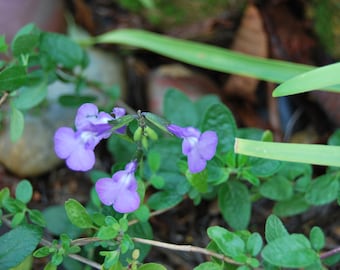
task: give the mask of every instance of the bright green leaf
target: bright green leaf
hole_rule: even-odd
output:
[[[73,199],[70,199],[65,202],[65,207],[66,213],[71,223],[80,228],[92,228],[93,226],[92,220],[86,209],[77,201]]]
[[[41,211],[34,209],[29,209],[28,211],[30,220],[35,224],[40,226],[43,227],[46,225],[46,222]]]
[[[299,268],[308,266],[314,263],[318,260],[318,256],[316,252],[312,249],[310,243],[306,237],[302,235],[298,234],[294,234],[290,235],[287,235],[276,239],[268,243],[264,248],[262,252],[262,256],[265,260],[274,265],[282,267],[295,268]]]
[[[18,184],[15,191],[15,198],[19,200],[26,204],[27,203],[32,199],[33,191],[33,189],[31,183],[27,180],[23,180],[18,183]]]
[[[24,225],[16,227],[7,233],[0,236],[0,264],[2,269],[8,269],[17,265],[20,263],[35,250],[41,239],[42,235],[42,230],[36,226],[28,225]]]
[[[14,56],[18,56],[22,54],[27,54],[31,53],[34,48],[37,47],[39,40],[39,35],[35,33],[28,33],[30,34],[26,34],[20,35],[14,38],[11,45],[11,48]]]
[[[307,163],[312,164],[319,165],[332,166],[336,166],[340,167],[340,146],[334,146],[315,144],[304,144],[288,143],[266,142],[242,139],[236,137],[234,149],[236,153],[252,156],[263,158],[286,161]]]
[[[224,269],[218,264],[214,262],[205,262],[203,263],[202,263],[198,266],[193,269],[195,270],[220,270]]]
[[[0,35],[0,52],[3,53],[7,52],[8,46],[6,42],[5,37],[4,35]]]
[[[325,245],[325,236],[323,232],[320,227],[314,226],[310,232],[310,241],[313,248],[314,249],[317,251],[320,251]]]
[[[218,247],[226,256],[235,257],[236,257],[244,253],[245,249],[245,244],[243,240],[236,234],[231,232],[226,229],[219,226],[212,226],[207,229],[207,233],[210,239],[211,239],[216,243]]]
[[[156,263],[147,263],[142,265],[137,269],[140,270],[166,270],[166,269],[163,265]]]
[[[102,240],[108,240],[113,239],[117,236],[119,231],[114,228],[112,227],[114,226],[101,226],[96,236]]]
[[[270,215],[267,219],[266,221],[265,228],[265,237],[267,242],[271,242],[278,238],[284,237],[288,235],[288,233],[285,227],[281,221],[278,217],[274,215]]]
[[[17,92],[18,95],[14,97],[13,102],[13,103],[17,109],[21,110],[25,110],[30,109],[39,104],[44,100],[47,94],[47,81],[43,80],[44,81],[41,81],[37,84],[29,86],[25,86],[19,89]]]
[[[10,116],[10,137],[12,142],[15,142],[20,139],[23,133],[24,129],[24,117],[23,113],[19,110],[12,104],[11,103]]]
[[[221,213],[223,217],[232,228],[236,230],[246,229],[248,225],[250,220],[251,210],[251,203],[249,194],[248,190],[246,186],[240,182],[236,181],[229,181],[225,184],[219,188],[218,199],[218,203]]]
[[[258,255],[258,254],[261,250],[263,245],[263,241],[261,235],[258,233],[256,232],[251,234],[246,243],[246,248],[247,252],[249,252],[254,257]]]
[[[37,258],[42,258],[48,256],[50,253],[50,247],[46,246],[44,246],[40,248],[35,251],[34,250],[33,256]]]

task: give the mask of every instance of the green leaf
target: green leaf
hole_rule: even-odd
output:
[[[205,262],[203,263],[202,263],[198,266],[193,269],[195,270],[222,270],[223,268],[218,264],[214,262]]]
[[[15,37],[12,42],[11,47],[12,51],[14,56],[18,56],[22,54],[27,54],[31,53],[34,48],[37,47],[39,40],[39,34],[35,33],[30,33],[26,34],[23,34]]]
[[[234,149],[236,153],[252,156],[263,158],[286,161],[295,162],[299,162],[313,164],[317,165],[334,166],[340,167],[340,146],[334,146],[315,144],[306,144],[286,143],[268,142],[256,141],[244,139],[236,138],[235,141],[235,145]]]
[[[56,235],[59,235],[63,233],[67,233],[69,236],[74,238],[80,235],[80,229],[72,224],[68,218],[66,214],[65,207],[62,205],[54,205],[56,206],[51,206],[43,210],[43,216],[46,221],[46,227],[48,231]]]
[[[208,175],[207,170],[204,170],[198,173],[192,174],[189,172],[187,172],[186,176],[191,185],[201,193],[204,193],[208,191],[208,187],[207,176]]]
[[[171,122],[155,114],[148,112],[143,112],[142,115],[145,116],[146,120],[164,132],[172,135],[167,129],[167,127]]]
[[[50,247],[46,246],[44,246],[36,250],[33,254],[34,257],[38,258],[42,258],[48,256],[50,253]]]
[[[47,94],[47,81],[43,80],[37,84],[30,86],[25,86],[20,88],[17,92],[18,95],[13,98],[13,103],[16,108],[20,110],[25,110],[30,109],[38,105],[39,104],[46,98]]]
[[[256,232],[251,234],[246,243],[246,249],[251,255],[252,256],[256,257],[261,250],[263,245],[263,241],[261,235],[258,233]]]
[[[15,191],[15,198],[19,200],[26,204],[32,199],[33,191],[33,189],[31,183],[27,180],[23,180],[18,183],[18,184]]]
[[[244,75],[274,82],[282,82],[299,74],[313,69],[312,66],[291,63],[277,60],[267,59],[251,56],[218,47],[191,41],[183,40],[141,30],[129,29],[117,30],[108,32],[93,39],[83,41],[89,43],[108,43],[123,44],[146,49],[165,56],[193,65],[222,72]]]
[[[91,103],[95,102],[97,98],[95,96],[91,95],[73,95],[69,94],[71,95],[61,95],[58,99],[61,105],[68,107],[78,107],[85,103]]]
[[[48,32],[46,32],[41,35],[40,48],[41,53],[48,55],[54,62],[63,66],[67,68],[71,69],[77,66],[85,67],[86,59],[86,55],[82,48],[76,43],[69,38],[61,34]]]
[[[310,265],[314,263],[318,260],[318,256],[316,252],[312,249],[310,243],[306,237],[302,235],[298,234],[293,234],[277,238],[267,244],[264,248],[262,252],[262,256],[265,260],[274,265],[282,267],[297,268],[305,267]]]
[[[198,113],[192,101],[183,93],[178,90],[174,89],[169,89],[166,93],[164,97],[164,105],[163,103],[164,111],[164,115],[168,120],[177,125],[185,127],[186,126],[196,126],[199,120]]]
[[[166,269],[163,265],[156,263],[147,263],[145,264],[144,264],[139,267],[138,266],[138,270],[166,270]]]
[[[328,138],[328,142],[326,142],[330,145],[340,145],[340,129],[338,129]]]
[[[0,52],[4,53],[7,52],[8,48],[8,46],[6,42],[5,37],[4,35],[0,35]]]
[[[207,229],[207,233],[210,239],[211,239],[217,244],[218,248],[222,251],[224,255],[229,256],[233,258],[238,256],[244,253],[245,249],[245,244],[243,240],[236,234],[231,232],[226,229],[219,226],[212,226]]]
[[[281,162],[276,160],[265,159],[259,158],[252,158],[252,157],[248,159],[248,163],[251,167],[250,166],[250,170],[255,176],[260,177],[267,177],[271,176],[277,172],[280,168],[281,166]]]
[[[27,79],[27,76],[25,67],[20,65],[13,65],[5,69],[0,72],[0,92],[3,91],[12,91],[17,89],[25,84]]]
[[[71,223],[80,228],[86,229],[87,228],[92,228],[93,224],[90,216],[85,208],[77,201],[73,199],[70,199],[65,202],[65,207],[66,213]]]
[[[3,269],[8,269],[17,265],[20,263],[35,250],[41,239],[42,235],[42,230],[36,226],[30,225],[24,225],[16,227],[7,233],[3,234],[0,238],[0,264]]]
[[[202,96],[200,99],[195,102],[195,106],[200,115],[204,115],[207,109],[211,106],[215,104],[223,104],[218,96],[209,94]]]
[[[333,175],[327,174],[320,176],[315,179],[312,181],[307,189],[305,196],[306,201],[313,205],[321,205],[326,204],[331,202],[337,198],[339,186],[339,182],[337,178]]]
[[[211,130],[216,132],[218,136],[218,144],[217,148],[219,152],[227,152],[233,148],[235,138],[236,134],[236,124],[232,112],[225,106],[221,104],[216,104],[209,107],[206,112],[203,118],[203,122],[201,127],[202,131]]]
[[[11,103],[10,110],[10,137],[12,142],[15,142],[20,139],[23,133],[24,129],[24,118],[23,113],[19,110],[12,104]]]
[[[247,187],[243,184],[237,181],[229,181],[219,189],[218,198],[218,204],[222,215],[224,219],[233,229],[238,230],[246,229],[248,225],[250,220],[251,210],[251,203],[249,193]]]
[[[38,211],[40,210],[33,209],[29,209],[28,211],[30,219],[32,222],[33,223],[42,227],[44,227],[46,224],[46,222],[43,216],[42,212]]]
[[[156,193],[155,193],[150,196],[147,203],[151,209],[158,210],[165,209],[171,207],[173,207],[182,201],[183,197],[183,195],[172,193],[174,192],[168,191],[161,191]]]
[[[148,153],[147,157],[147,161],[150,168],[153,173],[156,173],[160,167],[161,160],[161,156],[160,156],[159,152],[158,152],[154,150],[150,150]]]
[[[114,228],[112,227],[114,226],[101,226],[96,236],[102,240],[108,240],[113,239],[117,236],[119,231]]]
[[[11,220],[11,225],[12,227],[16,227],[22,223],[25,218],[25,212],[20,212],[16,213],[13,217],[12,222]]]
[[[317,226],[314,226],[310,232],[310,241],[312,246],[314,250],[319,251],[325,246],[325,236],[321,228]]]
[[[304,197],[300,195],[295,195],[297,196],[293,196],[291,199],[284,201],[280,201],[276,203],[273,209],[274,214],[275,214],[282,217],[291,216],[299,214],[305,212],[310,206],[306,201]]]
[[[274,97],[285,96],[294,94],[303,93],[308,91],[327,88],[331,86],[340,85],[340,80],[338,75],[340,71],[340,63],[336,63],[328,65],[322,67],[316,68],[312,70],[298,75],[286,81],[280,85],[274,90],[273,95]],[[340,92],[340,89],[328,89],[336,92]]]
[[[270,215],[267,219],[266,221],[265,228],[265,237],[267,242],[271,242],[275,240],[276,239],[289,235],[285,227],[281,221],[278,217],[274,215]]]
[[[260,194],[265,197],[270,199],[279,201],[282,200],[287,200],[291,198],[293,194],[293,183],[288,180],[280,175],[278,175],[271,178],[262,184],[259,189]]]
[[[12,268],[9,269],[11,270],[31,270],[33,265],[33,257],[34,256],[30,255],[26,257],[21,263],[16,266]]]

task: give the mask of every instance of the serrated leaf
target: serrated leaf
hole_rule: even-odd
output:
[[[268,243],[273,241],[278,238],[284,237],[288,235],[289,235],[288,232],[285,227],[281,221],[278,217],[274,215],[270,215],[267,219],[266,221],[265,228],[265,236],[266,240]]]
[[[268,243],[264,248],[261,254],[264,259],[270,263],[274,265],[282,267],[297,268],[305,267],[310,265],[314,263],[318,260],[318,256],[316,252],[312,249],[310,243],[306,237],[302,235],[298,234],[294,234],[290,235],[287,235],[276,239]]]
[[[166,93],[164,97],[164,115],[168,120],[177,125],[185,127],[186,126],[194,126],[198,123],[199,117],[195,107],[192,101],[183,93],[178,90],[174,89],[169,89]]]
[[[10,108],[10,137],[12,142],[15,142],[20,139],[23,133],[24,129],[24,118],[23,113],[19,110],[13,105],[11,105]]]
[[[334,175],[326,174],[318,177],[312,181],[307,189],[305,196],[306,201],[313,205],[322,205],[331,202],[337,198],[339,186],[339,182],[337,178]]]
[[[19,200],[26,204],[27,203],[32,199],[33,191],[33,189],[31,183],[27,180],[23,180],[18,183],[18,184],[15,191],[15,198]]]
[[[84,206],[83,206],[77,201],[73,199],[70,199],[65,202],[65,207],[66,213],[71,223],[80,228],[91,228],[93,227],[93,223],[91,218]]]
[[[293,194],[293,183],[288,180],[280,175],[277,175],[268,180],[261,185],[259,191],[261,195],[267,198],[278,201],[283,200],[287,200],[291,198]]]
[[[243,240],[237,235],[236,234],[231,232],[226,229],[219,226],[212,226],[207,229],[207,233],[210,239],[211,239],[217,244],[218,248],[222,251],[224,255],[232,257],[236,257],[244,253],[245,249],[245,244]]]
[[[20,263],[35,250],[41,239],[42,235],[42,230],[35,226],[31,225],[24,225],[16,227],[7,233],[3,234],[0,238],[0,264],[3,269],[8,269],[17,265]]]
[[[219,189],[218,198],[218,204],[222,215],[224,219],[233,229],[238,230],[246,229],[248,225],[250,220],[251,210],[251,203],[249,193],[247,187],[243,184],[239,182],[235,181],[229,181]]]
[[[9,67],[8,67],[0,72],[0,91],[12,91],[17,89],[25,84],[27,79],[27,76],[25,67],[20,65],[13,65]]]
[[[320,251],[325,245],[325,236],[323,232],[320,227],[314,226],[310,232],[310,239],[312,247],[317,251]]]
[[[219,104],[215,104],[208,108],[203,118],[202,127],[201,125],[202,131],[211,130],[216,131],[218,138],[218,142],[217,151],[224,153],[234,148],[233,147],[236,134],[236,124],[233,115],[229,109],[225,105]]]

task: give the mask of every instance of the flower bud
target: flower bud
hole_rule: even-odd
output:
[[[145,132],[148,137],[153,140],[157,140],[158,139],[158,135],[153,129],[148,126],[145,128]]]
[[[143,131],[141,127],[139,126],[134,133],[133,138],[134,141],[140,141],[142,137],[142,133]]]

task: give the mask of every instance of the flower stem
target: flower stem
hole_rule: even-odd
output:
[[[320,256],[320,259],[325,259],[334,255],[338,253],[340,253],[340,246],[338,247],[337,247],[333,249],[326,252],[322,253],[318,256]]]

